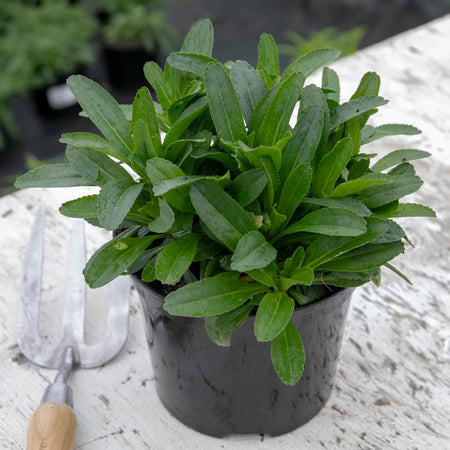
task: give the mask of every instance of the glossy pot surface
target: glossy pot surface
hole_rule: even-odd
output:
[[[294,386],[287,386],[281,382],[273,368],[270,356],[270,343],[259,343],[253,334],[254,315],[249,317],[243,326],[233,332],[230,347],[219,347],[210,340],[205,330],[203,319],[170,316],[163,309],[163,297],[134,274],[131,279],[140,296],[143,307],[145,332],[149,347],[154,371],[156,389],[163,404],[178,419],[186,425],[205,434],[220,437],[232,434],[265,433],[275,436],[288,432],[304,424],[317,414],[325,404],[332,390],[348,310],[353,289],[344,289],[325,299],[310,305],[296,308],[291,319],[299,331],[304,342],[306,357],[304,373],[300,381]]]

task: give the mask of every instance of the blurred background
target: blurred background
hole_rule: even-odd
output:
[[[153,59],[162,65],[168,53],[178,50],[183,36],[197,19],[208,17],[213,21],[215,32],[214,58],[224,61],[243,58],[256,65],[259,35],[264,32],[272,34],[280,46],[282,68],[303,53],[317,47],[336,47],[345,55],[441,16],[450,12],[450,0],[0,0],[0,196],[8,193],[16,176],[31,168],[51,162],[62,161],[64,157],[64,145],[58,142],[60,134],[67,131],[95,131],[91,123],[79,116],[79,108],[64,81],[71,73],[81,73],[102,84],[121,103],[131,103],[134,92],[145,83],[142,68],[145,62]]]

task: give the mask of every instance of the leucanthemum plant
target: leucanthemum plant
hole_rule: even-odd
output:
[[[373,164],[374,154],[362,152],[363,145],[389,135],[420,133],[416,128],[406,125],[368,126],[368,119],[388,101],[378,96],[380,79],[373,71],[365,74],[351,99],[341,103],[338,74],[330,68],[323,69],[321,86],[305,83],[307,76],[340,56],[334,49],[315,49],[296,60],[280,75],[277,46],[270,34],[261,35],[257,68],[242,60],[224,65],[212,58],[213,30],[209,19],[196,23],[189,32],[180,51],[169,56],[163,72],[155,62],[146,63],[144,71],[158,101],[154,101],[147,86],[139,89],[132,105],[119,105],[100,85],[82,76],[71,76],[67,83],[87,116],[104,136],[86,133],[63,134],[68,163],[40,167],[17,179],[16,187],[99,186],[100,192],[64,203],[59,210],[66,216],[81,218],[107,230],[116,230],[114,238],[96,251],[83,270],[87,283],[94,288],[103,286],[121,274],[135,273],[165,296],[164,308],[170,315],[203,318],[210,338],[219,345],[229,346],[233,331],[255,313],[254,331],[258,342],[271,341],[271,356],[275,369],[285,384],[294,384],[300,379],[305,361],[301,333],[290,321],[294,308],[322,299],[341,289],[380,281],[380,266],[386,266],[407,280],[389,261],[404,251],[405,231],[392,219],[409,216],[434,216],[433,211],[422,205],[400,202],[401,198],[418,190],[423,184],[409,161],[429,156],[428,152],[412,149],[395,150]],[[300,102],[294,125],[290,125],[296,103]]]

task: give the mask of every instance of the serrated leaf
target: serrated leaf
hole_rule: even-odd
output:
[[[67,84],[80,105],[92,121],[120,155],[126,156],[132,152],[131,128],[129,123],[118,104],[108,92],[95,82],[81,75],[72,75],[67,79]]]
[[[388,101],[381,97],[375,96],[371,97],[369,96],[354,99],[340,105],[331,111],[330,116],[330,129],[332,129],[354,117],[357,117],[366,112],[388,103]]]
[[[224,67],[218,63],[211,64],[207,66],[205,73],[205,88],[209,104],[210,111],[218,136],[222,139],[226,141],[236,142],[240,140],[246,141],[247,134],[242,114],[238,100],[230,79]]]
[[[274,367],[282,382],[288,385],[295,385],[302,376],[305,360],[305,354],[301,338],[297,330],[293,324],[289,322],[283,331],[272,341],[271,350],[271,357]]]
[[[86,265],[83,271],[86,282],[91,288],[97,288],[105,285],[127,270],[153,241],[160,238],[160,235],[155,235],[137,238],[133,237],[114,239],[95,252]]]
[[[395,211],[391,212],[383,217],[393,217],[391,218],[400,217],[436,217],[436,213],[430,208],[426,206],[420,204],[410,203],[403,203],[399,204]]]
[[[214,34],[213,26],[209,18],[197,21],[193,24],[185,38],[182,46],[181,51],[185,53],[193,53],[211,57],[213,48]]]
[[[59,212],[67,217],[77,218],[92,219],[97,218],[97,203],[98,195],[91,195],[82,197],[64,203],[59,207]]]
[[[338,142],[329,153],[328,153],[321,159],[315,174],[312,185],[312,191],[315,196],[322,197],[326,197],[330,195],[334,188],[336,182],[351,159],[353,148],[352,142],[350,138],[345,138]]]
[[[277,252],[266,240],[262,234],[258,231],[250,231],[240,239],[232,256],[231,261],[231,269],[241,272],[246,272],[250,270],[262,268],[266,266],[276,258]]]
[[[374,141],[384,137],[398,135],[416,135],[421,133],[421,131],[415,127],[410,125],[396,124],[386,124],[374,128],[373,133],[361,143],[366,144]]]
[[[211,57],[199,54],[193,53],[186,53],[176,52],[170,54],[167,59],[168,64],[174,68],[183,71],[196,75],[203,78],[205,74],[205,70],[206,66],[210,63],[216,63],[217,61]]]
[[[345,271],[352,272],[358,272],[373,269],[385,264],[404,251],[404,245],[400,242],[392,242],[394,243],[378,244],[366,244],[331,260],[319,266],[317,270]]]
[[[233,198],[242,206],[244,207],[248,205],[258,198],[258,197],[262,192],[267,184],[268,178],[266,172],[257,168],[243,172],[234,179],[228,189]]]
[[[84,178],[68,164],[50,164],[48,165],[40,166],[22,175],[15,180],[14,186],[15,188],[52,187],[90,186],[95,184]]]
[[[370,168],[373,170],[379,172],[396,165],[404,162],[409,161],[425,158],[431,155],[429,152],[419,150],[411,149],[403,149],[399,150],[396,150],[381,158]]]
[[[174,240],[167,244],[157,258],[156,262],[155,271],[157,279],[163,284],[172,285],[176,284],[182,276],[189,268],[194,259],[197,249],[198,235],[191,234],[179,240]]]
[[[370,216],[371,212],[362,202],[356,199],[349,197],[344,198],[304,198],[302,201],[303,204],[307,204],[316,205],[334,208],[346,209],[355,213],[362,217],[366,217]]]
[[[264,296],[259,305],[256,314],[254,328],[255,336],[259,342],[266,342],[276,338],[285,328],[291,317],[295,306],[294,300],[288,296],[285,292],[268,293]]]
[[[299,74],[294,74],[288,78],[281,84],[269,106],[260,125],[257,130],[257,137],[258,141],[261,145],[272,146],[276,144],[287,131],[290,119],[294,108],[301,94],[305,78],[300,72]]]
[[[207,317],[222,314],[232,310],[238,307],[254,295],[267,290],[267,288],[257,283],[247,283],[239,281],[234,273],[224,273],[223,274],[196,282],[191,283],[171,293],[167,296],[164,304],[164,308],[169,314],[177,316],[198,317]]]
[[[363,218],[348,210],[332,208],[323,208],[316,211],[309,213],[297,222],[285,229],[279,236],[284,236],[290,234],[301,232],[306,232],[322,234],[333,236],[357,236],[366,232],[366,222]]]
[[[260,37],[258,48],[258,59],[257,70],[264,82],[267,89],[271,89],[275,81],[279,76],[279,59],[277,47],[273,37],[269,34],[263,33]]]
[[[250,231],[256,230],[256,225],[243,208],[228,194],[215,184],[204,181],[200,181],[192,186],[190,192],[190,197],[196,211],[200,218],[219,241],[231,250],[235,249],[241,237]]]
[[[338,58],[341,52],[338,50],[330,48],[323,48],[321,49],[313,49],[301,56],[288,66],[283,74],[283,78],[289,77],[292,73],[296,73],[300,72],[304,74],[305,78],[309,76],[321,67],[332,62]]]
[[[251,127],[252,119],[254,109],[265,93],[266,91],[264,83],[257,71],[249,64],[245,61],[237,61],[232,64],[230,72],[231,81],[237,96],[245,122],[250,130]]]
[[[380,77],[374,72],[366,72],[362,78],[357,89],[351,98],[353,99],[370,96],[377,96],[379,92],[380,82]]]
[[[153,232],[160,233],[165,233],[171,228],[175,221],[175,215],[167,202],[162,198],[158,198],[159,216],[157,217],[148,224],[148,229]]]

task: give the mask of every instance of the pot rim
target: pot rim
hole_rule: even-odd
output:
[[[300,305],[296,302],[294,309],[294,314],[305,314],[312,313],[321,309],[327,306],[337,298],[342,296],[345,292],[350,294],[357,288],[353,287],[349,287],[345,288],[341,288],[336,292],[331,295],[319,300],[306,305]],[[136,282],[152,292],[158,299],[163,306],[165,297],[151,286],[150,283],[143,281],[141,277],[135,273],[129,275],[136,281]],[[163,312],[171,317],[176,317],[171,315],[165,311]],[[191,318],[194,319],[199,319],[197,318]]]

